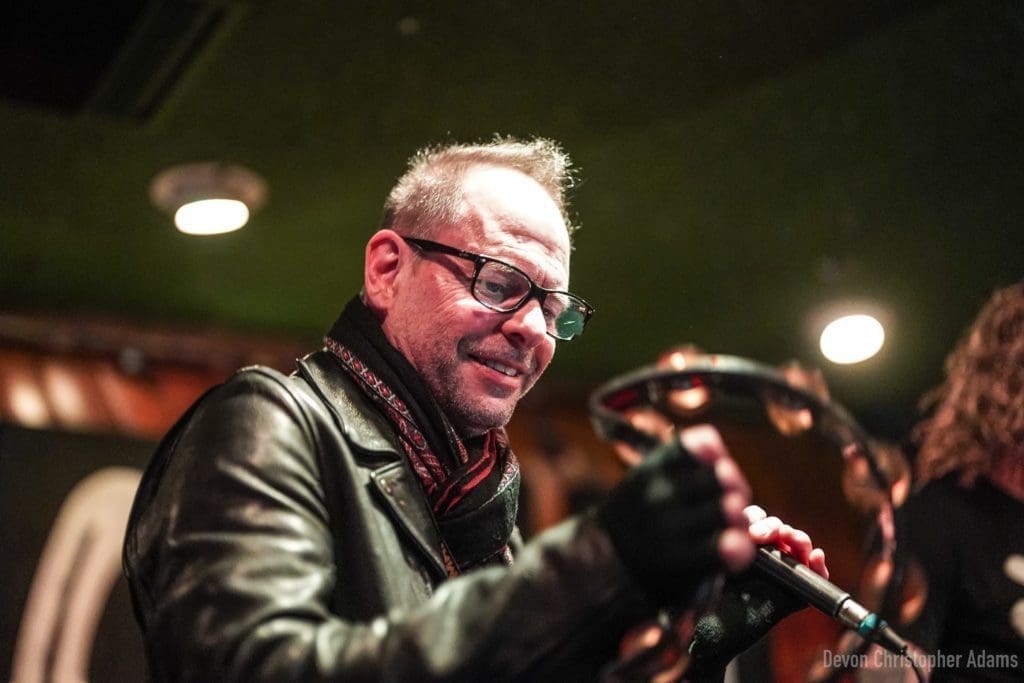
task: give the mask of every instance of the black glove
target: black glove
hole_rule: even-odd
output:
[[[676,439],[654,450],[639,464],[631,469],[598,510],[598,519],[608,533],[621,560],[631,575],[658,606],[686,608],[703,582],[723,569],[717,547],[719,536],[727,526],[721,503],[722,490],[712,468],[695,460]]]
[[[806,606],[805,602],[793,593],[768,578],[752,567],[741,574],[727,579],[720,598],[712,610],[698,621],[690,648],[692,660],[686,678],[692,681],[719,681],[726,666],[733,658],[753,645],[781,620]]]

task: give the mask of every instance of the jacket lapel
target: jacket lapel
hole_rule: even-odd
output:
[[[441,537],[424,494],[406,459],[391,425],[350,379],[327,352],[318,351],[298,361],[299,372],[318,393],[352,448],[353,454],[361,466],[366,467],[378,499],[406,535],[429,562],[438,579],[445,579],[447,575],[441,552]]]

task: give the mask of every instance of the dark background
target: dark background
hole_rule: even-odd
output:
[[[201,389],[239,364],[218,350],[228,334],[311,349],[361,282],[363,249],[387,192],[412,152],[426,143],[488,139],[496,132],[561,140],[581,169],[572,209],[578,223],[572,287],[599,309],[585,337],[561,348],[550,370],[512,425],[529,490],[527,527],[541,529],[607,488],[621,471],[590,432],[583,407],[594,387],[681,342],[777,364],[792,358],[821,367],[834,395],[873,433],[901,441],[916,418],[919,396],[940,381],[943,358],[993,289],[1024,277],[1024,132],[1024,6],[1018,0],[832,0],[677,2],[334,2],[330,0],[120,0],[92,5],[42,0],[0,8],[0,416],[12,421],[15,390],[29,382],[49,405],[52,428],[28,430],[0,421],[0,548],[4,551],[0,631],[0,672],[8,671],[20,611],[45,537],[63,497],[84,475],[109,464],[143,464],[154,440]],[[854,583],[863,536],[836,485],[839,462],[796,452],[785,460],[755,439],[734,445],[760,501],[821,539],[840,584]],[[209,160],[242,163],[266,177],[270,200],[241,232],[208,238],[182,236],[148,198],[150,180],[169,165]],[[818,318],[841,302],[858,302],[881,312],[889,335],[879,356],[851,368],[831,365],[817,353]],[[115,586],[94,652],[94,680],[139,680],[138,641],[123,582]],[[813,616],[784,624],[772,648],[780,681],[798,676],[833,632]],[[171,392],[158,364],[199,362],[211,365]],[[121,404],[92,400],[86,388],[117,375]],[[72,368],[73,385],[51,381]]]
[[[1,15],[0,146],[0,309],[201,325],[283,336],[314,344],[360,282],[362,249],[388,189],[412,151],[428,142],[489,138],[494,132],[551,136],[563,142],[583,170],[574,205],[580,224],[572,285],[599,308],[588,335],[559,352],[548,379],[584,392],[619,372],[649,362],[668,345],[689,341],[711,351],[823,365],[834,394],[875,431],[899,439],[914,419],[916,398],[940,379],[942,358],[992,289],[1024,275],[1024,170],[1019,162],[1024,81],[1024,6],[1015,1],[802,1],[479,3],[280,1],[223,2],[122,0],[88,7],[68,2],[16,3]],[[263,174],[270,186],[269,204],[239,233],[209,238],[183,237],[147,199],[149,180],[170,164],[207,160],[240,162]],[[810,319],[834,301],[870,302],[888,315],[889,337],[880,356],[856,367],[833,367],[819,356]]]
[[[153,447],[150,443],[133,439],[26,429],[0,424],[0,526],[0,583],[4,588],[0,595],[0,678],[9,680],[13,652],[31,583],[36,573],[40,554],[52,529],[53,522],[68,493],[84,478],[99,469],[113,466],[143,468]],[[98,627],[90,661],[89,680],[133,682],[146,679],[141,637],[133,615],[126,579],[120,578],[114,585]],[[72,573],[69,583],[78,578]]]

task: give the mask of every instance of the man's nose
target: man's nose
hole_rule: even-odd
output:
[[[525,348],[533,348],[546,340],[547,334],[547,325],[540,302],[535,298],[530,300],[507,318],[502,326],[504,333]]]

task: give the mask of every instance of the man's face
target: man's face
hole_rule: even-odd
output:
[[[384,333],[422,375],[436,400],[462,436],[474,436],[507,424],[520,398],[525,395],[551,362],[556,341],[548,335],[538,300],[532,299],[516,312],[500,313],[486,308],[473,297],[470,288],[474,265],[469,261],[437,253],[418,253],[403,242],[403,262],[395,283],[395,297],[383,320]],[[516,170],[481,166],[468,172],[464,184],[467,208],[461,224],[444,227],[431,239],[454,247],[505,261],[523,270],[541,287],[568,290],[570,244],[559,208],[538,183]]]

